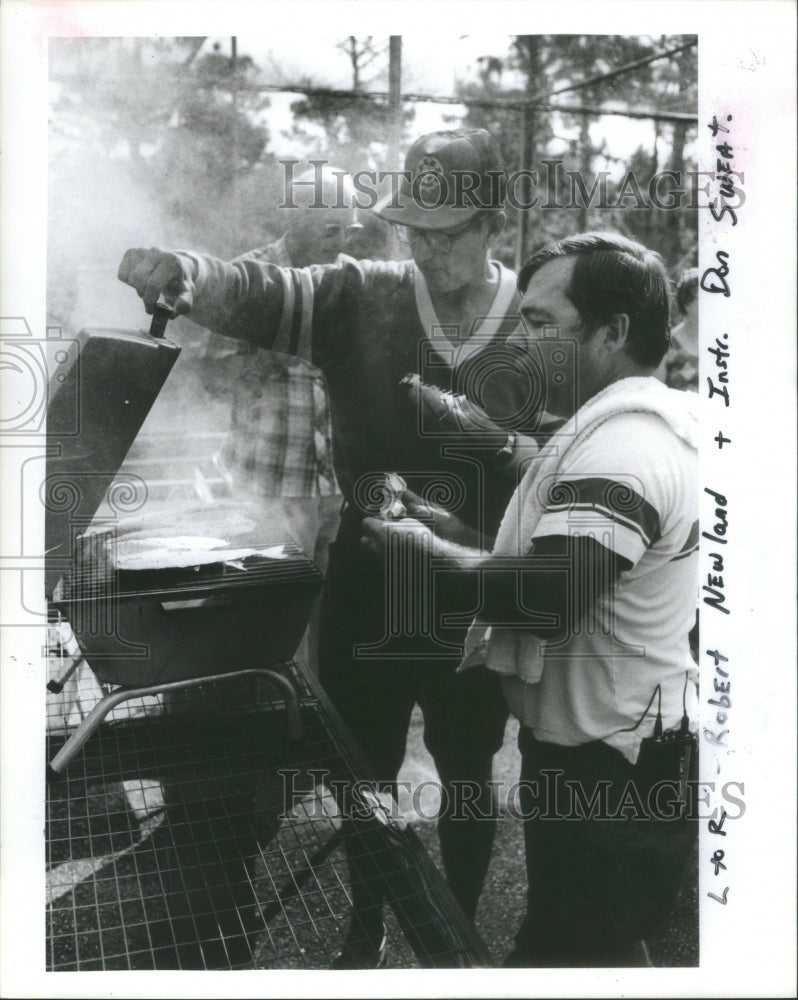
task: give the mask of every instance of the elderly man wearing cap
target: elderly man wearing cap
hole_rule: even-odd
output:
[[[375,208],[377,214],[398,227],[413,256],[407,261],[359,261],[343,256],[333,263],[300,269],[278,267],[251,259],[226,263],[201,254],[155,249],[128,250],[118,276],[137,290],[150,311],[161,293],[172,296],[177,310],[216,331],[288,354],[307,353],[326,376],[333,418],[335,471],[345,499],[340,530],[332,547],[322,613],[319,677],[368,757],[379,780],[391,791],[403,761],[411,712],[418,703],[424,715],[424,738],[441,778],[442,802],[438,824],[443,862],[449,884],[466,912],[473,918],[495,838],[491,759],[503,742],[507,712],[496,676],[483,669],[457,676],[466,624],[443,626],[427,617],[432,601],[421,580],[387,574],[360,546],[360,519],[377,512],[396,473],[421,499],[445,500],[463,521],[479,531],[495,531],[514,485],[513,477],[491,475],[491,467],[508,466],[519,427],[533,431],[539,380],[507,343],[520,325],[515,275],[490,258],[489,248],[503,229],[504,168],[496,144],[483,129],[426,134],[411,146],[397,188]],[[351,852],[354,911],[349,937],[335,964],[338,968],[377,967],[385,961],[380,872]],[[431,408],[418,406],[422,380],[444,402],[470,397],[505,431],[463,438],[444,420],[429,420]],[[471,800],[458,819],[456,788],[468,785]]]

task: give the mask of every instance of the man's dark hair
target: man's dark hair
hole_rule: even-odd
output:
[[[698,293],[699,275],[699,268],[691,268],[683,272],[676,285],[676,301],[679,311],[682,316],[686,316],[688,307],[696,298]]]
[[[624,313],[630,318],[626,350],[637,363],[647,367],[657,367],[670,345],[670,283],[661,257],[637,242],[615,233],[590,232],[565,238],[542,248],[533,254],[522,267],[518,279],[519,290],[523,293],[535,272],[546,263],[559,257],[574,256],[576,261],[566,296],[571,301],[589,330],[595,329],[614,315]]]

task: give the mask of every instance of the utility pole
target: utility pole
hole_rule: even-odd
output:
[[[517,42],[519,53],[523,56],[526,72],[526,89],[528,101],[521,112],[521,134],[519,170],[531,170],[535,156],[535,138],[536,118],[535,107],[532,101],[539,78],[539,59],[537,47],[538,41],[534,36],[519,36]],[[527,256],[529,229],[529,209],[519,209],[516,251],[516,271],[520,270]]]
[[[520,170],[529,170],[533,161],[535,145],[535,113],[533,107],[527,106],[521,112],[521,135]],[[519,209],[515,266],[518,273],[526,259],[528,242],[529,226],[529,209]],[[524,185],[527,189],[532,187],[528,179],[524,178]],[[528,199],[525,192],[522,199],[525,203]]]
[[[239,142],[237,116],[238,104],[237,61],[237,36],[231,36],[231,56],[230,60],[231,76],[231,102],[234,115],[233,122],[233,139],[232,143],[233,167],[232,181],[234,198],[237,210],[239,206]]]
[[[399,161],[402,131],[401,55],[402,36],[389,36],[389,101],[390,121],[388,143],[388,168],[393,169],[400,166]]]

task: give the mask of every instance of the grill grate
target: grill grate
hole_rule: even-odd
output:
[[[348,928],[351,900],[343,839],[350,838],[378,862],[393,914],[389,917],[392,963],[402,967],[490,965],[490,957],[417,840],[384,803],[365,797],[375,807],[359,822],[342,824],[335,783],[361,781],[368,772],[319,686],[296,663],[282,666],[299,689],[303,735],[299,742],[288,740],[283,708],[276,689],[261,681],[256,699],[252,681],[235,679],[140,704],[119,706],[114,721],[101,727],[59,782],[48,787],[48,969],[53,970],[100,970],[242,968],[327,969]],[[71,730],[61,714],[48,733],[51,758]]]
[[[65,600],[106,599],[110,590],[121,596],[238,587],[314,582],[319,579],[319,572],[296,545],[288,539],[266,545],[259,543],[254,549],[274,548],[283,550],[280,558],[256,555],[237,560],[208,563],[196,567],[130,570],[114,567],[109,536],[91,536],[83,539],[76,564],[64,578],[61,597]]]

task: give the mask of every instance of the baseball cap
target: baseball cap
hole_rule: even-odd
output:
[[[375,214],[392,223],[433,230],[453,228],[466,222],[479,210],[503,208],[506,185],[506,172],[498,146],[485,129],[472,130],[438,131],[421,136],[410,148],[405,159],[405,169],[397,190],[393,190],[374,207]]]

